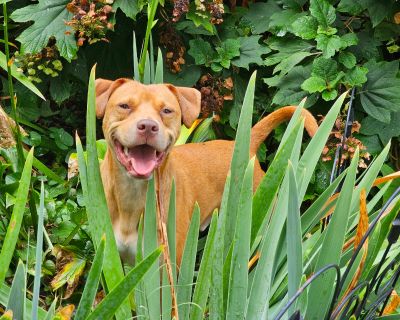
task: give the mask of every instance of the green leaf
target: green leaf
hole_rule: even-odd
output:
[[[70,2],[67,0],[54,0],[52,1],[40,0],[38,4],[30,5],[16,10],[11,14],[10,18],[16,22],[25,22],[34,21],[34,24],[30,26],[20,34],[17,38],[21,45],[23,51],[35,53],[38,52],[48,44],[50,37],[54,36],[56,40],[56,45],[62,57],[70,62],[76,56],[77,48],[73,30],[64,23],[72,18],[73,14],[66,10],[66,5]]]
[[[303,16],[305,16],[306,12],[300,12],[297,10],[293,10],[288,8],[279,12],[274,13],[271,17],[271,21],[269,25],[269,30],[274,33],[277,34],[281,34],[288,31],[290,32],[294,32],[293,29],[293,23],[299,18]]]
[[[78,320],[85,319],[89,316],[93,303],[95,299],[101,274],[103,262],[105,245],[105,237],[103,237],[97,250],[96,254],[94,258],[93,263],[88,276],[86,282],[74,319]]]
[[[359,0],[359,1],[363,6],[365,8],[368,10],[368,13],[372,22],[373,27],[375,27],[380,23],[386,18],[390,16],[391,13],[393,13],[393,8],[394,6],[392,1],[385,1],[365,0]]]
[[[334,22],[336,18],[336,15],[334,7],[326,0],[310,0],[310,11],[311,15],[315,17],[318,21],[319,24],[326,28]]]
[[[210,226],[200,265],[197,279],[196,284],[193,295],[192,302],[190,317],[190,320],[199,320],[204,319],[204,315],[206,308],[207,299],[208,297],[211,284],[211,274],[213,265],[214,247],[215,240],[216,236],[217,226],[217,215],[215,212],[212,217]]]
[[[301,86],[302,89],[311,93],[317,92],[321,92],[325,90],[326,88],[326,84],[325,80],[317,76],[312,76],[303,82]]]
[[[346,13],[350,13],[352,15],[356,16],[360,14],[365,9],[363,5],[358,1],[350,0],[341,0],[337,7],[337,11]]]
[[[324,233],[325,235],[320,251],[314,271],[314,273],[329,264],[339,264],[346,233],[348,220],[350,213],[358,161],[359,151],[357,149],[347,174],[333,214],[327,228]],[[306,317],[308,319],[321,319],[325,317],[329,304],[323,303],[322,302],[330,301],[334,290],[335,273],[332,271],[328,271],[311,283],[309,291],[309,300]]]
[[[126,16],[134,20],[136,19],[136,15],[143,10],[144,1],[136,0],[115,0],[112,6],[115,11],[119,8]]]
[[[348,33],[344,35],[340,38],[341,44],[341,49],[344,49],[350,46],[352,46],[357,45],[359,40],[356,34],[354,33]]]
[[[19,184],[16,196],[16,200],[13,209],[9,224],[7,230],[2,246],[0,254],[0,284],[4,283],[5,276],[10,264],[18,238],[19,233],[21,226],[26,204],[27,203],[29,187],[30,186],[31,174],[33,155],[33,147],[28,154],[25,163]]]
[[[338,74],[337,63],[335,60],[331,59],[326,59],[323,57],[319,57],[314,60],[312,68],[312,75],[324,79],[327,84],[334,80]]]
[[[387,62],[383,61],[378,63],[371,61],[365,64],[365,66],[369,71],[367,75],[367,81],[362,88],[360,95],[362,107],[363,107],[367,114],[382,122],[389,124],[391,119],[391,112],[400,112],[400,95],[398,94],[400,91],[400,78],[397,78],[397,74],[399,69],[399,61],[398,61]]]
[[[19,259],[18,265],[13,278],[11,289],[7,306],[6,310],[13,310],[13,320],[24,320],[25,311],[26,289],[26,279],[25,268],[23,262]]]
[[[191,296],[192,288],[197,249],[199,228],[200,226],[200,210],[197,204],[193,213],[192,218],[186,240],[181,263],[178,281],[177,291],[177,295],[179,318],[188,319],[190,308]]]
[[[363,119],[361,123],[361,128],[360,132],[365,135],[371,136],[377,134],[380,140],[384,145],[388,143],[392,137],[396,137],[400,136],[400,110],[399,112],[391,113],[391,119],[389,123],[384,123],[377,120],[371,116],[368,116]]]
[[[22,72],[18,71],[18,69],[14,63],[12,64],[11,65],[11,70],[12,76],[27,88],[38,96],[44,100],[46,100],[45,98],[39,90]],[[7,70],[7,62],[6,55],[2,52],[0,50],[0,68]]]
[[[318,22],[314,17],[310,16],[302,16],[295,21],[293,22],[292,27],[294,34],[302,38],[302,39],[309,40],[313,39],[317,36]]]
[[[325,58],[329,58],[335,55],[336,51],[339,51],[340,48],[341,50],[342,44],[340,37],[336,35],[328,36],[324,34],[320,34],[316,36],[317,45],[317,49],[321,50],[323,53],[323,57]]]
[[[249,24],[252,32],[252,34],[261,34],[269,30],[269,25],[271,20],[271,16],[275,13],[281,11],[280,7],[273,1],[269,1],[266,3],[262,2],[252,3],[250,4],[248,12],[243,16],[242,20]]]
[[[252,64],[263,65],[263,60],[261,56],[272,51],[267,47],[259,44],[259,40],[262,36],[250,36],[248,37],[239,37],[240,45],[240,56],[231,61],[233,65],[241,68],[245,68],[249,71],[249,65]]]
[[[351,87],[358,86],[362,86],[366,81],[367,83],[367,76],[368,70],[366,67],[360,66],[355,66],[352,70],[348,71],[345,75],[343,82]]]
[[[243,319],[245,314],[246,306],[245,302],[247,298],[248,276],[248,272],[247,267],[250,256],[251,222],[253,185],[254,157],[249,162],[244,175],[241,190],[236,225],[233,242],[233,250],[230,271],[226,318],[231,319],[236,318]]]
[[[120,306],[121,306],[151,267],[157,262],[160,255],[162,251],[162,248],[158,248],[130,271],[123,279],[99,304],[96,308],[85,320],[106,319],[110,319],[116,312]]]
[[[329,101],[333,100],[337,97],[338,93],[337,90],[333,89],[331,90],[326,90],[322,92],[322,97],[325,101]]]
[[[209,42],[207,42],[200,38],[196,39],[193,39],[189,41],[189,45],[190,49],[189,48],[188,53],[195,59],[195,63],[198,65],[206,64],[204,65],[209,66],[214,57],[215,53],[211,46]]]
[[[350,52],[344,51],[339,53],[338,61],[347,68],[350,69],[354,67],[356,63],[356,57]]]
[[[241,45],[239,39],[229,39],[221,43],[221,46],[215,48],[218,54],[218,58],[213,60],[217,62],[218,62],[225,68],[229,68],[230,66],[230,60],[240,55],[240,49]]]
[[[286,74],[295,66],[299,63],[305,58],[313,54],[306,52],[297,52],[284,59],[278,64],[276,66],[273,71],[273,74],[278,73],[276,72],[281,71],[281,75]]]

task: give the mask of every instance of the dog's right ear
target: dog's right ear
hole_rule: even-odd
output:
[[[127,79],[121,78],[114,81],[99,78],[95,80],[96,98],[96,115],[99,119],[103,117],[104,117],[106,107],[109,99],[113,91],[121,85],[127,81]]]

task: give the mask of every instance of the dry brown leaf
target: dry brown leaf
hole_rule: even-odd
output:
[[[256,253],[251,259],[248,264],[248,269],[252,269],[251,268],[258,260],[260,256],[260,254],[261,253],[257,252]]]
[[[400,24],[400,12],[397,12],[394,16],[394,20],[396,24]]]
[[[354,250],[357,248],[361,241],[368,228],[369,223],[368,218],[367,206],[366,201],[366,193],[365,189],[362,189],[360,193],[360,215],[359,222],[357,228],[354,244]],[[368,241],[367,239],[366,244]]]
[[[389,315],[395,312],[400,305],[400,297],[394,289],[391,294],[391,299],[389,303],[385,308],[383,312],[383,315]]]
[[[71,305],[68,305],[59,309],[53,319],[56,320],[70,320],[72,317],[75,307],[73,304],[69,304]]]
[[[13,320],[13,314],[12,310],[7,310],[1,317],[1,319],[6,320]]]

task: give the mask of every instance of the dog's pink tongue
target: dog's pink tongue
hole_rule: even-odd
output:
[[[156,151],[152,147],[145,145],[133,148],[129,150],[130,160],[133,168],[139,176],[140,175],[147,176],[152,173],[157,163],[156,158]]]

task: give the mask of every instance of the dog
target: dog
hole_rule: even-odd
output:
[[[198,90],[191,88],[177,87],[170,84],[157,84],[145,85],[130,79],[121,78],[114,81],[102,79],[96,79],[96,116],[103,119],[103,132],[109,148],[101,165],[101,174],[116,241],[123,262],[132,264],[135,258],[139,218],[144,211],[147,185],[155,170],[159,167],[160,178],[164,187],[161,194],[164,211],[168,208],[170,188],[173,179],[176,185],[176,249],[177,265],[181,260],[185,241],[195,203],[200,207],[202,228],[206,226],[214,209],[219,207],[234,147],[234,141],[216,140],[203,143],[194,143],[178,146],[173,146],[180,133],[181,124],[190,127],[200,114],[201,95]],[[291,118],[297,107],[289,106],[276,110],[256,124],[251,131],[250,155],[254,157],[258,148],[275,127]],[[301,112],[305,119],[305,127],[309,135],[313,136],[318,128],[316,120],[306,109]],[[254,189],[258,186],[264,174],[257,160],[254,169]]]

